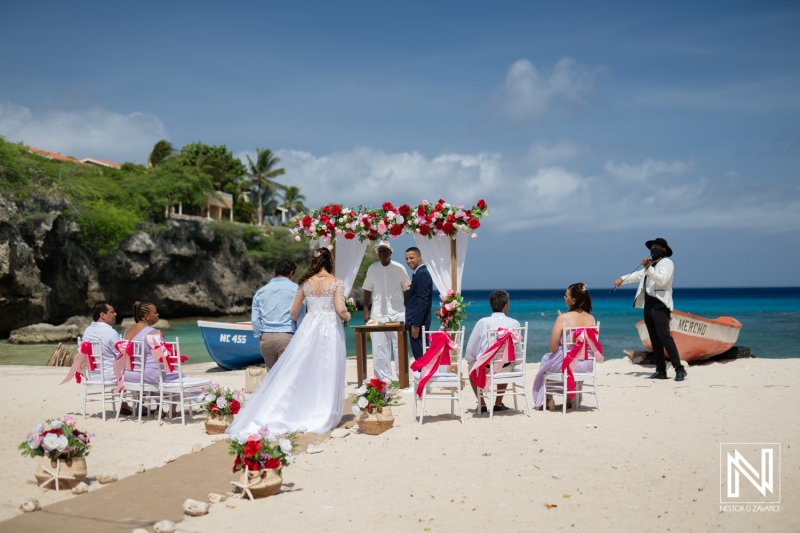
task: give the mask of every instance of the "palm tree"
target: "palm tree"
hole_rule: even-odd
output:
[[[166,140],[160,140],[155,145],[148,159],[149,168],[158,167],[168,156],[172,155],[175,151],[171,143]]]
[[[303,194],[300,193],[300,188],[295,186],[287,186],[284,191],[283,196],[283,202],[282,206],[288,210],[289,219],[296,213],[307,213],[308,210],[302,201],[307,199]]]
[[[278,190],[285,190],[287,187],[273,180],[275,177],[285,174],[285,169],[281,168],[275,168],[280,160],[268,149],[263,149],[257,148],[257,159],[255,164],[248,155],[247,158],[249,165],[249,174],[252,179],[252,186],[256,189],[255,193],[258,198],[258,206],[257,213],[259,226],[263,226],[263,209],[262,196],[268,192],[270,196],[276,194]]]

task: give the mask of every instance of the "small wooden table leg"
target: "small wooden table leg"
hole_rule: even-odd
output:
[[[366,332],[363,332],[357,329],[355,337],[356,343],[357,378],[357,382],[356,386],[360,387],[366,377],[366,352],[365,348],[366,344]]]
[[[403,389],[409,387],[409,359],[408,354],[407,331],[404,326],[398,330],[398,343],[399,367],[399,386]]]

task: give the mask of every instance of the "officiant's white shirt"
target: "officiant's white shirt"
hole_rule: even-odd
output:
[[[476,324],[469,338],[465,356],[470,366],[476,361],[478,357],[486,351],[489,347],[489,338],[487,334],[487,329],[496,330],[501,327],[506,328],[516,328],[520,327],[520,323],[501,312],[494,312],[491,316],[480,319]]]
[[[368,269],[362,288],[372,292],[370,316],[380,322],[403,320],[405,311],[404,298],[404,293],[408,288],[407,282],[410,283],[410,279],[404,266],[392,260],[389,265],[385,267],[379,262],[372,264]]]

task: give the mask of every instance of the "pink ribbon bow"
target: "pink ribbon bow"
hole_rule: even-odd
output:
[[[154,336],[148,336],[147,341],[151,348],[151,357],[157,362],[162,362],[170,373],[174,371],[173,363],[177,363],[177,356],[175,355],[173,345],[163,342],[163,338],[157,338]],[[180,358],[181,363],[186,362],[189,358],[181,355]]]
[[[485,351],[476,361],[470,370],[469,375],[472,382],[478,387],[482,389],[488,388],[491,384],[492,375],[499,371],[505,364],[516,361],[515,354],[514,345],[521,341],[521,335],[510,328],[503,328],[501,327],[497,329],[496,338],[496,342]],[[486,372],[485,368],[500,351],[500,356],[495,359],[492,364],[492,368],[490,372]]]
[[[117,392],[121,391],[125,384],[124,377],[124,369],[134,370],[133,355],[133,342],[124,339],[115,343],[114,347],[118,352],[118,357],[113,366],[113,371],[118,383]]]
[[[577,364],[577,360],[583,360],[588,359],[588,351],[591,350],[595,357],[596,362],[600,363],[603,362],[602,347],[597,338],[597,330],[592,328],[580,328],[572,331],[572,336],[576,343],[570,350],[565,357],[562,364],[562,371],[567,371],[567,385],[568,391],[575,391],[576,386],[573,372]],[[574,399],[575,394],[569,394],[569,399]]]
[[[431,345],[422,357],[414,362],[411,366],[412,371],[420,371],[421,378],[416,391],[417,397],[421,398],[425,385],[437,370],[440,365],[450,365],[450,350],[458,348],[458,344],[454,342],[448,333],[444,332],[436,332],[429,336]]]
[[[60,383],[63,384],[70,381],[74,378],[77,383],[80,384],[83,378],[82,373],[87,362],[91,371],[96,370],[96,365],[94,357],[92,354],[92,343],[88,341],[83,341],[79,346],[78,351],[65,379]]]

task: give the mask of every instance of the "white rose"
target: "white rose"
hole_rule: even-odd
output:
[[[353,414],[357,416],[361,414],[361,409],[358,407],[354,405],[353,404],[352,409]]]
[[[49,424],[52,429],[59,429],[62,427],[63,423],[62,421],[58,420],[52,420]]]
[[[242,432],[235,437],[235,440],[240,444],[246,444],[248,441],[249,433]]]
[[[227,405],[227,401],[224,396],[220,396],[216,401],[216,405],[221,409],[225,409]]]
[[[290,453],[289,455],[286,455],[284,459],[288,464],[291,464],[293,461],[293,457]]]
[[[205,397],[204,402],[206,403],[210,403],[214,401],[215,401],[216,397],[214,394],[210,394],[210,393]]]
[[[54,450],[58,445],[58,436],[53,433],[46,435],[43,441],[43,445],[44,449],[48,452]]]
[[[369,404],[368,400],[364,397],[360,397],[357,403],[358,407],[362,408],[363,409]]]
[[[364,384],[356,390],[356,395],[360,396],[366,393],[367,388],[366,384]]]
[[[401,224],[403,223],[405,219],[404,218],[402,215],[398,214],[395,218],[395,223],[397,224]]]
[[[285,454],[291,454],[292,448],[292,443],[287,439],[283,438],[279,440],[279,445],[281,449],[281,451]]]
[[[39,434],[43,432],[44,430],[44,424],[42,423],[38,423],[33,430],[34,433]]]
[[[267,439],[270,444],[271,444],[275,443],[278,439],[276,438],[274,434],[271,433],[267,435]]]
[[[69,443],[67,437],[63,435],[62,435],[58,437],[56,449],[60,452],[63,452],[67,447]]]

